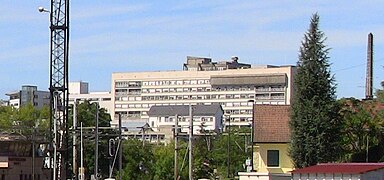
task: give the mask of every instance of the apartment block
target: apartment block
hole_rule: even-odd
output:
[[[17,108],[19,108],[25,105],[30,104],[37,108],[41,108],[44,106],[49,106],[50,100],[50,95],[49,91],[45,91],[37,90],[37,86],[29,85],[22,85],[21,90],[5,94],[10,97],[9,98],[8,105]]]
[[[293,94],[293,78],[296,71],[296,66],[273,66],[269,65],[261,66],[253,66],[249,64],[239,63],[237,57],[232,57],[231,61],[214,62],[209,58],[193,57],[187,56],[187,63],[183,65],[183,70],[177,71],[135,72],[112,73],[112,104],[113,124],[117,124],[118,113],[122,115],[123,124],[130,123],[145,122],[149,122],[148,110],[153,106],[186,105],[203,105],[220,104],[231,122],[231,126],[250,126],[253,116],[252,109],[253,103],[258,104],[266,104],[287,105],[291,103],[291,98]]]

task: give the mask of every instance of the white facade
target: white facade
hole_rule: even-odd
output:
[[[288,174],[273,174],[265,172],[238,172],[239,178],[239,180],[290,180],[292,179],[290,175]]]
[[[112,112],[112,108],[111,93],[109,92],[89,92],[89,84],[86,82],[79,81],[77,82],[70,82],[69,85],[69,104],[74,104],[75,98],[78,103],[85,102],[83,101],[87,100],[91,102],[97,102],[101,108],[105,108],[109,114],[110,113]]]
[[[108,113],[111,113],[112,109],[111,93],[109,92],[90,92],[92,93],[82,94],[69,94],[69,104],[74,104],[75,99],[76,99],[78,103],[84,102],[86,100],[90,101],[91,103],[93,102],[97,102],[99,105],[99,107],[104,108],[106,109]],[[112,118],[112,113],[111,116]]]
[[[68,88],[69,92],[69,94],[88,94],[89,92],[89,84],[86,82],[79,81],[77,82],[69,82]]]
[[[122,122],[136,122],[138,121],[149,122],[149,117],[147,113],[151,106],[176,105],[201,104],[208,105],[214,103],[219,103],[223,108],[225,114],[230,114],[231,125],[249,126],[252,119],[252,103],[248,100],[253,100],[258,104],[279,104],[283,105],[290,104],[293,93],[293,77],[296,71],[296,67],[292,66],[262,66],[262,67],[243,69],[235,69],[208,71],[168,71],[148,72],[112,73],[112,116],[114,113],[112,124],[117,124],[117,114],[122,113]]]
[[[223,129],[223,111],[220,105],[210,105],[206,106],[202,105],[197,105],[195,106],[190,106],[197,112],[192,111],[193,125],[194,126],[193,133],[196,134],[203,134],[207,132],[213,132],[220,133]],[[150,110],[149,115],[149,124],[152,129],[156,132],[162,132],[169,131],[165,134],[172,132],[172,128],[176,125],[176,120],[179,128],[179,131],[184,133],[189,134],[189,130],[190,122],[191,117],[188,112],[188,106],[177,106],[183,108],[184,108],[184,112],[178,111],[176,109],[167,114],[161,113],[161,115],[156,115],[151,114],[153,109]],[[202,109],[210,109],[204,113],[200,113]],[[151,107],[156,109],[156,106]],[[171,107],[178,107],[176,106],[168,106]]]

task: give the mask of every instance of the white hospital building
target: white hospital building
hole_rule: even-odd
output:
[[[112,102],[113,106],[111,110],[112,120],[112,124],[117,124],[118,120],[118,114],[122,114],[122,119],[123,125],[134,124],[140,124],[144,122],[149,122],[148,112],[152,106],[185,105],[193,104],[200,105],[221,104],[225,114],[229,114],[229,118],[231,122],[231,126],[249,126],[253,116],[252,112],[253,103],[258,104],[273,104],[286,105],[291,103],[291,99],[293,95],[293,81],[296,70],[296,66],[273,66],[269,65],[261,66],[252,66],[248,64],[239,63],[237,57],[233,57],[231,61],[213,62],[210,58],[192,57],[188,56],[183,70],[177,71],[135,72],[112,73]]]

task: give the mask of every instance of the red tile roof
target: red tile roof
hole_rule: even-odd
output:
[[[259,143],[285,143],[290,142],[290,130],[289,126],[290,116],[290,111],[291,107],[288,105],[261,105],[257,104],[255,107],[255,137],[254,142]]]
[[[300,174],[307,173],[340,173],[359,174],[366,173],[366,172],[378,170],[384,168],[384,163],[323,163],[325,164],[320,164],[300,169],[297,169],[291,172],[294,174],[297,174],[302,173]]]

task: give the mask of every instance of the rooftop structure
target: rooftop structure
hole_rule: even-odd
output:
[[[365,180],[376,179],[382,179],[384,176],[384,163],[325,163],[312,166],[294,170],[292,172],[292,180],[317,179],[338,179],[342,180],[344,179],[348,180],[353,179]]]
[[[239,63],[238,61],[238,57],[234,57],[230,58],[233,60],[230,62],[225,61],[217,62],[212,62],[212,58],[187,56],[187,63],[184,64],[184,70],[189,71],[217,71],[231,69],[244,69],[251,68],[250,64]]]
[[[293,170],[292,173],[350,173],[359,174],[363,173],[380,169],[384,169],[384,163],[324,163],[316,165],[300,169]]]

